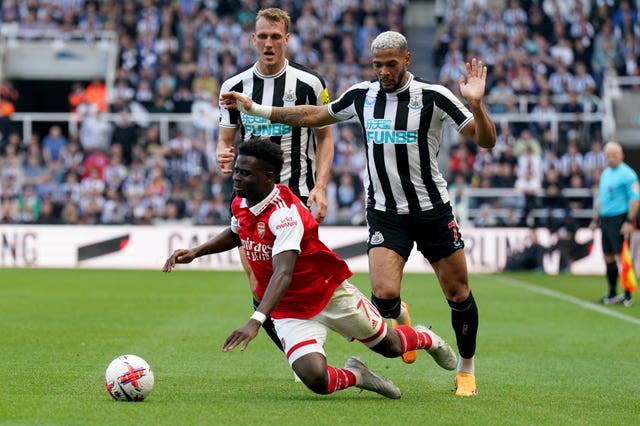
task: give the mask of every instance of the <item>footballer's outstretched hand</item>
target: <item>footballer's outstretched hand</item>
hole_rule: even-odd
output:
[[[222,350],[223,352],[227,352],[235,348],[236,346],[241,345],[240,350],[244,351],[247,347],[250,341],[254,339],[257,335],[261,325],[261,323],[255,320],[251,319],[246,325],[235,330],[228,336],[224,343]]]
[[[184,249],[176,249],[172,254],[166,261],[163,267],[162,272],[170,272],[174,268],[176,264],[186,264],[190,263],[194,258],[195,260],[195,256],[190,250]]]
[[[480,102],[484,95],[487,76],[487,68],[482,61],[473,58],[470,63],[466,62],[466,75],[459,76],[460,94],[471,104]]]

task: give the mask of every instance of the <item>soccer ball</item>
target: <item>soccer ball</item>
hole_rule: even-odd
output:
[[[108,366],[106,370],[104,384],[107,391],[113,399],[120,401],[141,401],[148,397],[153,388],[154,382],[154,375],[148,363],[143,359],[135,355],[121,355],[112,361]]]

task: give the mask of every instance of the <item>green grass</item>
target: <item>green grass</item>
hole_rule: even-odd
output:
[[[0,424],[31,424],[272,425],[348,425],[503,424],[626,425],[639,423],[640,308],[592,305],[605,289],[604,277],[515,274],[479,275],[471,278],[481,314],[476,365],[480,396],[468,400],[452,397],[454,373],[442,370],[424,353],[413,366],[382,358],[358,343],[349,343],[332,332],[327,343],[328,362],[341,367],[348,355],[360,355],[374,370],[392,379],[404,391],[401,400],[388,400],[376,394],[349,389],[329,396],[315,395],[294,380],[285,359],[262,332],[244,352],[221,353],[220,348],[229,331],[244,324],[250,314],[250,297],[243,273],[179,271],[170,274],[148,271],[111,271],[0,269]],[[102,387],[103,373],[110,360],[123,353],[136,354],[146,359],[155,371],[155,389],[144,403],[113,402]],[[403,284],[403,298],[411,303],[414,322],[430,325],[449,342],[454,343],[448,308],[432,275],[406,275]],[[351,281],[369,294],[367,275],[356,275]]]

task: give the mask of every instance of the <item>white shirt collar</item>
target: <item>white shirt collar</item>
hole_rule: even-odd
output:
[[[279,191],[276,185],[269,195],[266,196],[263,200],[251,207],[249,207],[246,198],[243,198],[241,202],[240,207],[244,208],[248,208],[255,216],[259,215],[266,207],[275,196],[279,194]]]
[[[263,78],[276,78],[280,76],[285,73],[286,70],[288,65],[288,61],[286,58],[285,61],[284,65],[282,69],[276,73],[271,75],[266,75],[261,73],[258,68],[258,64],[257,61],[254,65],[254,73]]]
[[[409,76],[407,83],[393,92],[390,93],[397,94],[405,90],[409,87],[412,82],[414,78],[413,74],[407,71],[407,73]]]

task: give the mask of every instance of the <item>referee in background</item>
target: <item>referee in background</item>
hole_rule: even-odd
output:
[[[623,150],[619,143],[611,141],[606,144],[604,148],[607,166],[600,177],[599,190],[594,207],[593,218],[589,228],[594,229],[600,226],[601,232],[602,249],[606,266],[606,276],[608,284],[608,292],[599,301],[604,304],[621,304],[629,308],[633,303],[631,294],[628,290],[623,294],[617,296],[617,283],[619,274],[617,260],[620,256],[624,239],[629,239],[631,234],[635,227],[636,219],[640,205],[640,187],[637,174],[624,160]]]

